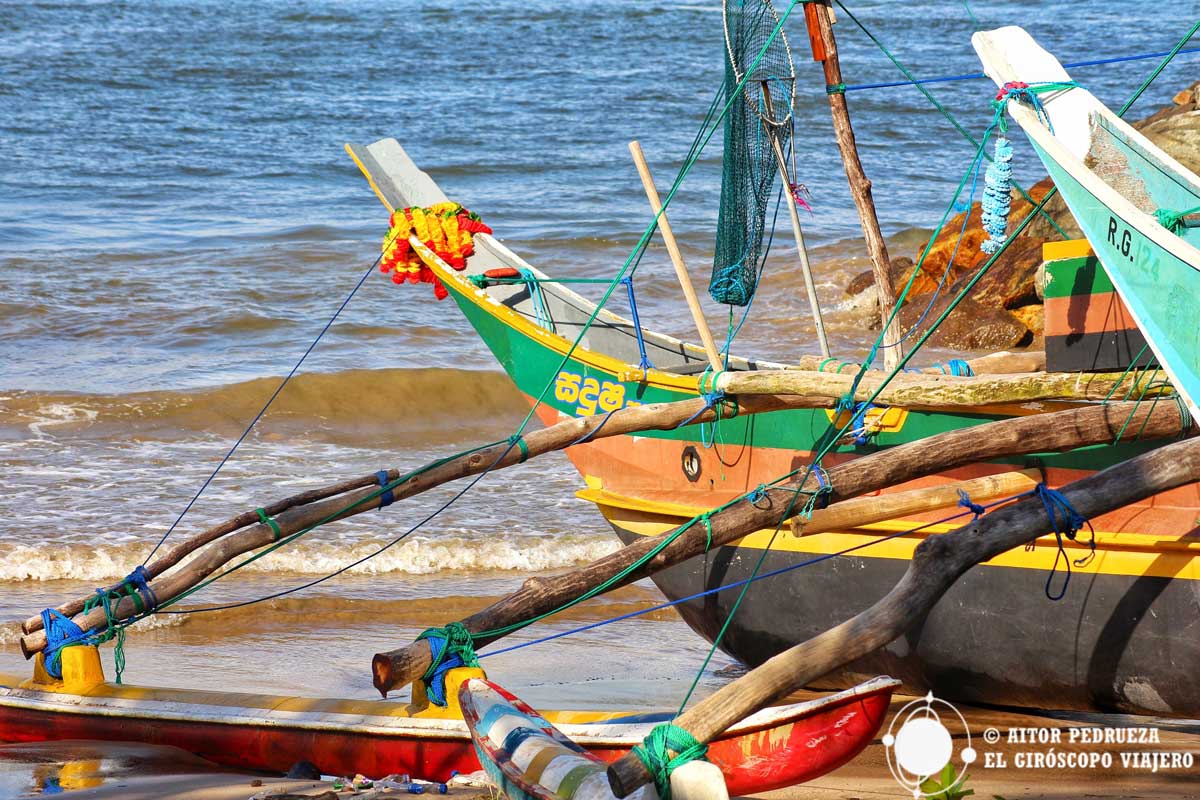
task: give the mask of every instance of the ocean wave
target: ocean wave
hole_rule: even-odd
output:
[[[277,632],[298,630],[375,628],[382,626],[419,629],[451,619],[463,619],[500,600],[497,595],[448,595],[399,599],[379,599],[321,595],[283,597],[243,606],[186,614],[159,614],[140,621],[130,630],[133,635],[173,636],[176,632],[186,634],[190,644],[207,639],[221,641],[240,636],[255,637]],[[553,619],[572,624],[595,622],[642,611],[641,618],[648,621],[666,621],[678,618],[672,609],[648,610],[662,603],[661,595],[644,588],[630,585],[557,613]],[[0,646],[15,646],[21,638],[20,622],[0,622]],[[195,612],[205,608],[206,604],[189,600],[178,608]]]
[[[619,542],[607,535],[579,536],[575,535],[549,536],[510,535],[503,537],[412,537],[351,569],[349,574],[366,575],[404,574],[423,575],[450,572],[544,572],[589,562],[615,551]],[[127,575],[145,559],[150,547],[144,542],[102,545],[80,542],[63,542],[34,545],[0,541],[0,582],[71,580],[111,583]],[[351,542],[299,541],[255,561],[243,568],[249,572],[311,576],[328,574],[381,548],[388,540],[365,539]]]
[[[504,373],[435,368],[356,370],[296,375],[273,403],[261,426],[268,431],[346,433],[392,439],[407,433],[464,429],[473,432],[492,427],[510,427],[519,417],[525,402]],[[0,428],[23,428],[38,437],[67,433],[105,436],[156,435],[177,438],[181,433],[206,432],[224,435],[237,434],[278,387],[281,378],[269,377],[207,388],[106,395],[16,391],[0,392]]]

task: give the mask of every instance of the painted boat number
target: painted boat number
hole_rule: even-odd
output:
[[[554,395],[556,400],[563,403],[576,405],[575,412],[576,416],[590,416],[600,412],[610,412],[629,406],[641,405],[640,403],[627,401],[625,387],[621,382],[601,381],[593,377],[584,377],[573,372],[561,371],[556,376]]]
[[[1122,255],[1128,257],[1132,263],[1135,259],[1132,246],[1132,233],[1130,229],[1120,224],[1115,217],[1110,216],[1108,225],[1107,236],[1108,242]],[[1120,235],[1119,240],[1117,234],[1120,227]]]

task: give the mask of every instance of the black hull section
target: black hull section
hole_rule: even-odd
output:
[[[1200,582],[1165,578],[1098,574],[1074,575],[1064,599],[1054,602],[1045,595],[1046,572],[1032,569],[980,566],[963,576],[918,626],[887,647],[813,683],[813,688],[843,689],[874,675],[887,674],[904,681],[904,692],[920,695],[930,691],[947,700],[1044,709],[1067,709],[1200,718]],[[905,560],[839,556],[752,585],[722,643],[724,652],[752,666],[857,614],[883,597],[900,579],[909,563]],[[654,582],[672,600],[747,578],[762,550],[723,547],[655,575]],[[677,606],[689,626],[712,642],[736,600],[739,589],[729,589]],[[811,557],[803,552],[768,552],[761,573],[783,568]],[[626,544],[641,537],[613,526]]]

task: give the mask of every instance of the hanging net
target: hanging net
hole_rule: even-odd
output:
[[[767,211],[779,166],[773,149],[772,136],[778,141],[783,152],[788,152],[791,135],[791,118],[794,96],[794,69],[786,37],[781,29],[757,64],[753,63],[779,23],[779,16],[769,0],[726,1],[723,5],[727,58],[724,83],[726,101],[734,99],[725,120],[722,187],[712,275],[709,286],[710,295],[719,303],[746,306],[754,295],[764,253],[762,248]],[[747,78],[740,92],[736,88],[743,78]]]

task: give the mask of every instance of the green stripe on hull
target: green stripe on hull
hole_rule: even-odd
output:
[[[446,286],[456,303],[518,388],[529,397],[538,398],[558,373],[562,357],[550,347],[514,329],[461,293],[460,287],[450,280]],[[722,420],[718,426],[721,444],[810,452],[820,448],[832,432],[824,409],[796,409]],[[882,432],[872,438],[870,444],[838,446],[831,452],[865,454],[952,430],[975,426],[1002,418],[991,415],[910,411],[900,432]],[[1085,448],[1064,454],[1048,454],[1032,460],[1051,468],[1099,470],[1150,449],[1148,445],[1136,443]],[[636,382],[620,383],[612,373],[592,368],[573,358],[561,368],[584,379],[593,378],[600,384],[619,383],[627,400],[645,404],[693,399],[699,394],[642,385]],[[699,444],[712,438],[712,425],[707,426],[703,437],[700,424],[667,431],[646,431],[638,436]],[[544,404],[570,416],[582,416],[577,405],[557,401],[553,385],[542,400]],[[1005,464],[1017,463],[1010,458]]]
[[[1149,239],[1128,220],[1106,206],[1031,139],[1037,152],[1130,311],[1138,322],[1159,360],[1169,371],[1175,385],[1194,403],[1200,396],[1200,326],[1197,321],[1196,298],[1200,298],[1200,271]]]

